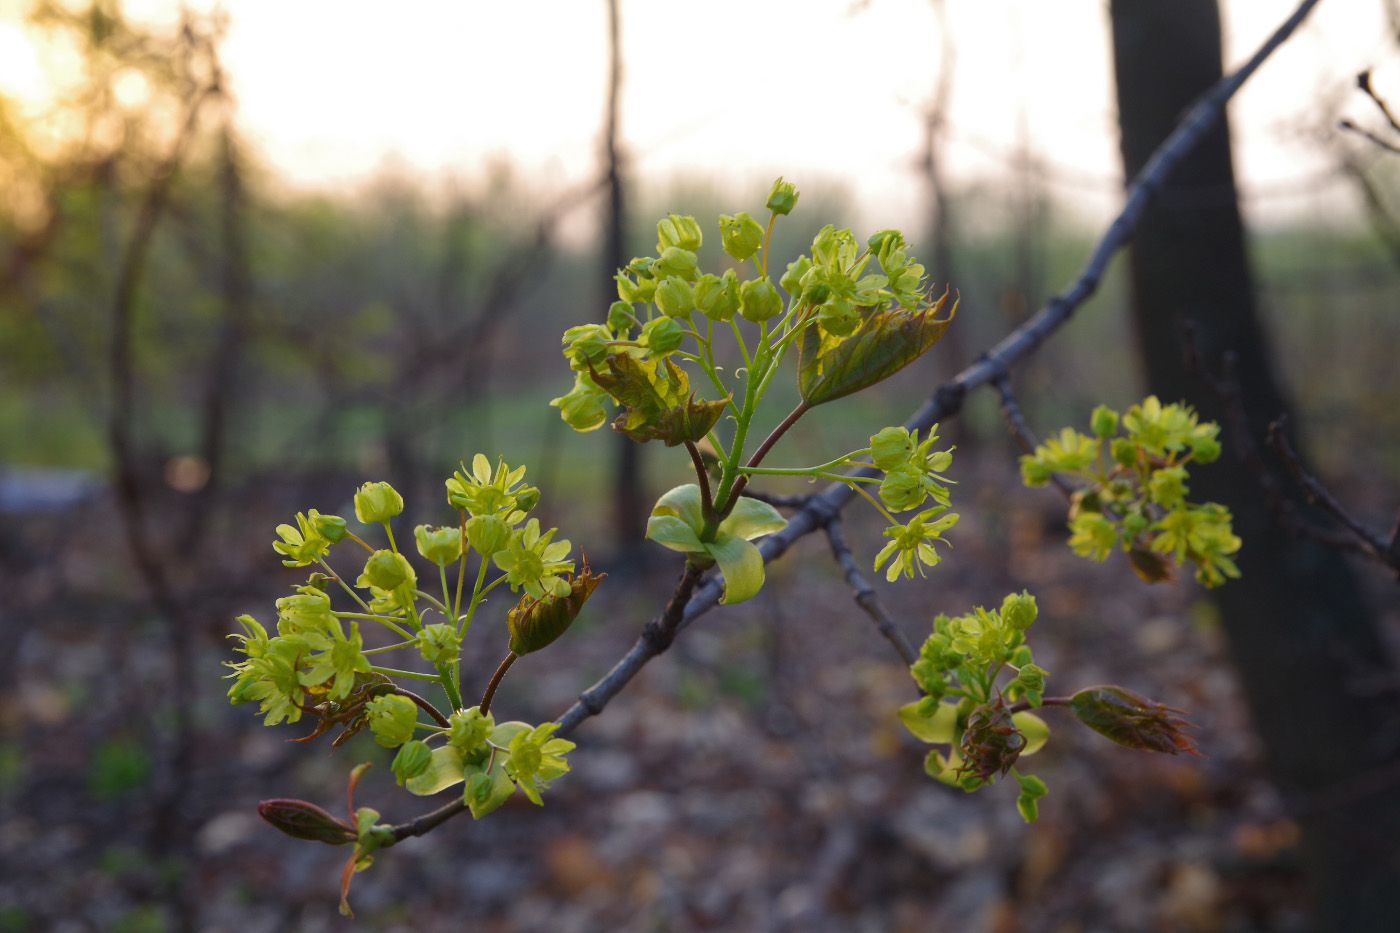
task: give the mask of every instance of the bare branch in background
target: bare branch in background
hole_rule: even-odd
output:
[[[845,541],[841,519],[833,517],[826,524],[824,528],[834,559],[841,566],[847,582],[855,593],[855,601],[876,625],[881,635],[892,644],[906,666],[911,665],[917,660],[919,654],[903,631],[879,603],[877,595],[860,570],[853,553]]]
[[[1360,546],[1349,548],[1361,552],[1392,569],[1400,581],[1400,515],[1388,542],[1375,534],[1350,515],[1325,486],[1307,471],[1286,432],[1286,417],[1279,417],[1268,426],[1267,442],[1281,457],[1290,474],[1312,503],[1320,506],[1350,531],[1356,540],[1348,543]]]

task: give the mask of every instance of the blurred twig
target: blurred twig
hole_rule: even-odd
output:
[[[831,548],[833,557],[842,568],[847,582],[855,593],[855,601],[876,625],[881,635],[890,641],[906,665],[911,665],[917,660],[918,654],[904,632],[882,607],[874,590],[861,572],[845,539],[841,519],[833,517],[825,525],[824,530]]]
[[[1309,502],[1320,506],[1350,531],[1355,538],[1353,550],[1358,550],[1392,569],[1400,580],[1400,513],[1388,541],[1372,532],[1349,514],[1324,485],[1307,471],[1286,432],[1286,416],[1281,416],[1269,424],[1267,442],[1279,455],[1296,483],[1306,494]]]

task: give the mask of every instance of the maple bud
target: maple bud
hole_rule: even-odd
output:
[[[1071,699],[1070,706],[1077,718],[1088,727],[1117,743],[1132,748],[1171,754],[1187,753],[1199,756],[1192,738],[1181,730],[1193,725],[1179,716],[1183,711],[1157,703],[1123,687],[1106,685],[1088,688],[1077,693]]]
[[[322,808],[303,800],[282,798],[261,801],[257,808],[259,815],[277,829],[295,838],[321,842],[331,845],[349,844],[356,841],[356,832],[348,823],[334,817]]]

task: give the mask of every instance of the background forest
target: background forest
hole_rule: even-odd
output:
[[[334,891],[341,852],[288,840],[256,818],[260,798],[302,796],[338,813],[347,762],[376,761],[358,795],[391,801],[390,754],[363,735],[329,756],[227,704],[222,676],[235,615],[263,613],[297,580],[270,549],[274,528],[302,508],[345,514],[360,482],[386,479],[405,495],[407,524],[444,521],[442,479],[477,452],[527,465],[547,516],[609,576],[573,630],[500,697],[531,722],[553,717],[606,671],[668,597],[680,564],[641,537],[650,504],[690,466],[606,432],[575,435],[547,403],[570,387],[557,336],[614,301],[613,271],[651,249],[655,220],[670,211],[700,218],[759,206],[766,190],[719,171],[661,176],[634,170],[618,110],[630,76],[618,45],[628,10],[610,2],[611,70],[587,182],[547,185],[503,157],[446,180],[391,166],[352,191],[311,191],[285,182],[246,133],[220,50],[229,15],[185,13],[174,25],[129,18],[116,0],[6,8],[8,25],[65,56],[66,88],[43,113],[0,94],[0,931],[338,929]],[[919,643],[936,612],[960,613],[1026,587],[1040,598],[1043,665],[1068,686],[1117,682],[1190,712],[1205,759],[1146,758],[1064,724],[1040,766],[1053,790],[1028,828],[1000,788],[968,797],[926,779],[920,744],[899,730],[893,710],[918,695],[899,658],[875,635],[823,545],[809,541],[773,565],[760,598],[707,616],[576,736],[575,765],[542,809],[513,804],[488,821],[459,820],[397,849],[357,882],[357,928],[391,930],[1303,930],[1342,894],[1318,871],[1313,819],[1334,788],[1378,826],[1392,825],[1400,733],[1394,665],[1346,656],[1339,705],[1371,724],[1365,749],[1330,748],[1302,721],[1265,725],[1235,611],[1189,582],[1149,587],[1120,559],[1091,565],[1064,548],[1064,498],[1020,485],[1013,439],[994,393],[973,394],[942,434],[957,446],[954,551],[926,582],[875,587],[884,608]],[[1269,359],[1310,467],[1367,526],[1385,531],[1400,505],[1400,139],[1366,93],[1297,102],[1297,123],[1331,167],[1298,183],[1335,192],[1336,209],[1291,210],[1246,232],[1253,293]],[[1074,279],[1104,228],[1076,207],[1076,186],[1030,138],[1008,153],[1000,178],[950,179],[944,162],[953,34],[928,36],[930,95],[917,112],[924,149],[908,154],[904,204],[923,226],[905,230],[934,278],[962,296],[956,323],[932,353],[870,394],[836,404],[793,430],[794,460],[863,444],[866,424],[895,424]],[[1043,437],[1105,403],[1122,410],[1154,390],[1226,419],[1207,382],[1172,396],[1142,350],[1130,263],[1120,258],[1073,320],[1013,373],[1024,416]],[[774,251],[791,256],[825,223],[867,224],[871,211],[837,170],[810,180]],[[1387,658],[1400,632],[1393,570],[1355,557],[1340,584],[1359,592],[1357,617]],[[1299,779],[1270,742],[1291,728],[1332,770]],[[879,525],[852,509],[846,535],[863,569],[882,544]],[[1400,851],[1335,828],[1331,844],[1358,849],[1394,879]],[[1216,17],[1215,3],[1193,0],[1179,11],[1188,44]],[[1275,486],[1255,478],[1258,501],[1295,492],[1253,424]],[[1271,669],[1304,692],[1315,656],[1279,656]],[[1294,569],[1247,566],[1244,584],[1278,588]],[[1246,218],[1298,190],[1241,191]],[[1392,54],[1400,59],[1400,12],[1381,0]],[[485,682],[499,657],[493,642],[463,679]],[[1334,72],[1344,80],[1379,62],[1341,58]],[[1121,33],[1133,14],[1116,1],[1109,12]],[[770,493],[809,493],[804,484],[773,482]],[[1400,104],[1400,82],[1374,91]],[[1343,117],[1380,138],[1336,128]]]

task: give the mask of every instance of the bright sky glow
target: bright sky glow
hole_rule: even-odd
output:
[[[300,0],[290,3],[242,1],[228,4],[230,26],[225,54],[246,132],[291,185],[343,191],[391,162],[423,176],[481,177],[491,160],[509,159],[546,194],[585,180],[596,170],[606,63],[606,16],[604,0],[423,0],[390,8],[367,0]],[[869,223],[918,227],[920,112],[932,94],[940,46],[938,21],[928,0],[716,0],[691,4],[621,0],[625,69],[622,128],[638,174],[657,183],[678,174],[715,176],[739,193],[757,191],[781,173],[808,189],[840,181],[855,190]],[[1053,192],[1076,201],[1088,218],[1101,219],[1118,206],[1117,144],[1106,4],[1087,0],[955,2],[946,4],[957,53],[947,165],[953,181],[1005,178],[1020,146],[1048,170]],[[1357,116],[1371,116],[1351,83],[1357,70],[1375,65],[1378,85],[1400,87],[1400,54],[1386,32],[1382,0],[1323,0],[1304,29],[1271,60],[1231,107],[1238,169],[1257,219],[1328,210],[1340,197],[1309,180],[1330,166],[1314,136],[1343,106]],[[1290,0],[1225,0],[1228,68],[1243,61],[1295,6]],[[0,88],[23,97],[34,94],[35,65],[15,27],[0,21]],[[141,18],[169,20],[177,7],[169,0],[128,0],[127,9]],[[23,2],[0,0],[1,20]]]

